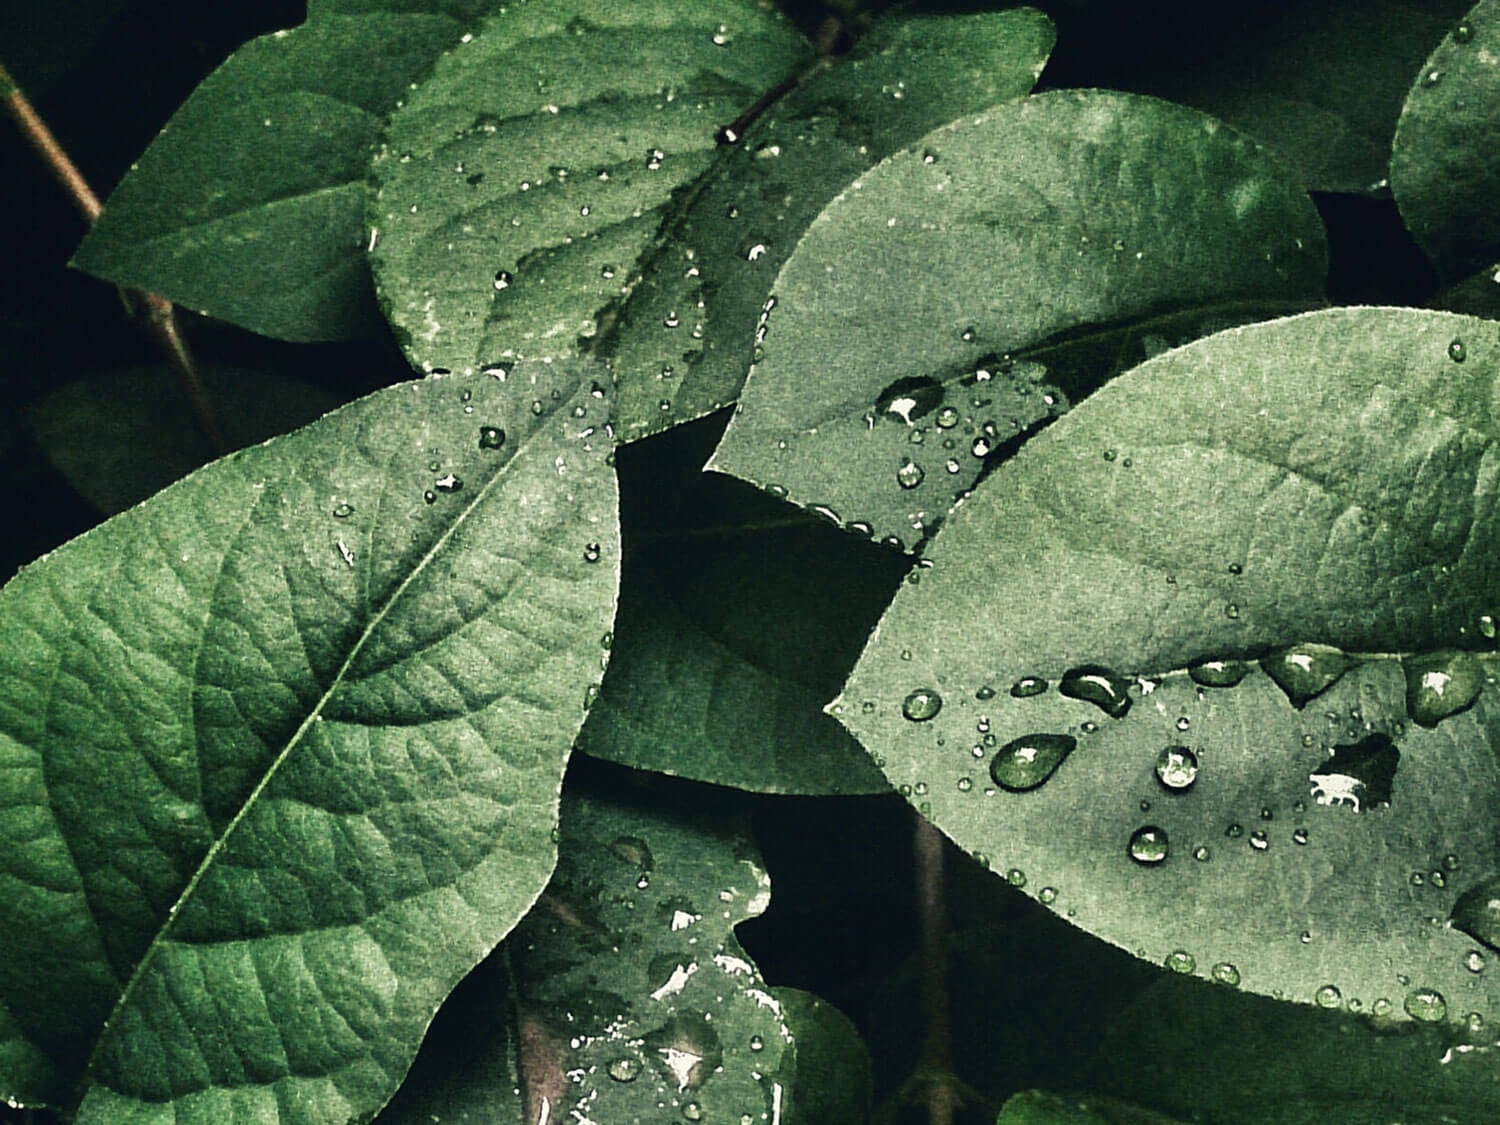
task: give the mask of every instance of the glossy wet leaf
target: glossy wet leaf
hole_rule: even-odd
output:
[[[735,925],[764,911],[770,897],[770,879],[709,798],[694,815],[676,815],[628,796],[570,796],[564,803],[557,876],[509,943],[517,984],[524,1050],[521,1074],[528,1094],[527,1120],[574,1120],[579,1112],[598,1122],[648,1125],[665,1119],[770,1123],[781,1118],[795,1066],[792,1040],[778,1003],[732,935]]]
[[[1338,1011],[1292,1005],[1197,981],[1172,976],[1160,980],[1111,1023],[1095,1059],[1089,1087],[1209,1125],[1385,1125],[1396,1120],[1413,1125],[1486,1125],[1500,1112],[1500,1085],[1490,1031],[1476,1036],[1479,1046],[1458,1044],[1440,1029],[1404,1027],[1393,1033],[1387,1024]]]
[[[103,213],[74,254],[73,265],[118,284],[159,292],[175,302],[263,334],[297,341],[345,339],[375,335],[380,327],[364,256],[368,154],[384,118],[408,86],[486,5],[479,0],[326,0],[312,3],[306,24],[258,38],[243,46],[202,82],[110,195]]]
[[[776,281],[761,362],[751,371],[737,412],[709,466],[755,482],[911,545],[928,533],[988,462],[1114,372],[1127,349],[1119,342],[1065,393],[1054,386],[1053,355],[1042,344],[1193,310],[1199,329],[1256,302],[1309,300],[1319,288],[1324,258],[1323,233],[1313,206],[1280,164],[1243,136],[1192,110],[1144,98],[1102,91],[1059,91],[1018,101],[938,129],[857,180],[815,220]],[[1137,340],[1158,330],[1142,323]]]
[[[176,375],[163,365],[106,372],[66,383],[36,402],[29,411],[29,423],[46,456],[76,491],[106,515],[122,511],[212,460],[214,452],[196,422],[191,405]],[[264,371],[205,367],[198,372],[230,447],[241,448],[302,426],[339,405],[339,399],[311,384]]]
[[[617,426],[623,440],[631,440],[732,404],[752,363],[757,324],[774,279],[809,224],[842,187],[876,162],[963,111],[975,112],[1029,91],[1046,60],[1054,38],[1050,21],[1039,11],[1023,8],[1000,12],[914,16],[900,11],[877,21],[844,56],[808,76],[726,149],[663,229],[665,238],[623,309],[618,328],[603,349],[617,370]]]
[[[1473,941],[1444,924],[1460,892],[1500,869],[1497,701],[1488,685],[1470,707],[1426,727],[1409,718],[1402,655],[1463,647],[1493,675],[1492,612],[1500,577],[1492,400],[1500,365],[1500,325],[1414,309],[1340,309],[1233,330],[1168,353],[1115,380],[988,477],[935,540],[921,584],[898,591],[835,708],[903,792],[925,788],[918,807],[966,850],[985,853],[993,870],[1023,869],[1028,893],[1048,884],[1066,891],[1052,905],[1084,928],[1155,963],[1238,980],[1243,988],[1308,1003],[1327,984],[1364,1003],[1436,1014],[1423,990],[1446,996],[1443,1017],[1500,1012],[1500,990],[1464,963]],[[1359,661],[1301,707],[1259,664],[1231,688],[1197,683],[1187,669],[1204,661],[1266,656],[1309,643],[1336,646]],[[982,783],[993,745],[1041,732],[1075,738],[1078,746],[1039,787],[1016,794]],[[1016,699],[1003,686],[1030,675],[1056,683],[1068,669],[1093,663],[1129,676],[1133,704],[1120,719],[1054,690]],[[1187,746],[1199,764],[1192,786],[1168,792],[1154,770],[1164,747]],[[942,714],[920,725],[901,717],[901,701],[915,686],[942,693]],[[1150,831],[1150,856],[1134,856],[1129,843]]]
[[[853,1023],[843,1013],[812,993],[792,988],[775,988],[771,991],[796,1042],[796,1079],[787,1099],[787,1108],[782,1119],[784,1125],[866,1125],[869,1118],[872,1082],[870,1056]]]
[[[1066,1095],[1034,1090],[1017,1094],[1005,1103],[997,1120],[997,1125],[1179,1125],[1173,1119],[1140,1107],[1097,1095]]]
[[[631,766],[760,792],[867,793],[886,791],[886,782],[859,745],[821,707],[842,682],[905,569],[900,561],[740,482],[698,471],[718,431],[697,424],[618,451],[626,534],[622,600],[610,649],[610,666],[577,745],[592,755]]]
[[[1419,243],[1448,278],[1458,278],[1492,263],[1500,251],[1500,220],[1493,202],[1500,189],[1500,155],[1491,141],[1500,125],[1500,1],[1481,0],[1454,26],[1421,67],[1407,97],[1395,137],[1390,166],[1391,188],[1406,224]]]
[[[371,209],[372,263],[385,312],[414,365],[464,371],[516,356],[570,355],[595,334],[604,311],[628,294],[638,259],[650,244],[673,193],[702,173],[714,161],[716,131],[806,61],[807,44],[785,19],[749,0],[716,0],[688,5],[661,0],[612,5],[570,0],[531,0],[495,11],[472,37],[444,57],[391,119],[373,168],[378,190]]]
[[[0,1089],[9,1098],[80,1106],[78,1122],[214,1122],[276,1115],[282,1103],[327,1121],[372,1114],[391,1095],[442,998],[531,905],[551,872],[558,785],[598,664],[597,638],[613,619],[619,556],[615,491],[607,444],[580,438],[573,408],[598,409],[588,366],[518,367],[505,382],[482,376],[405,384],[374,394],[300,431],[218,461],[26,568],[0,591],[0,712],[7,909],[0,921]],[[479,423],[504,424],[512,439],[502,451],[478,447]]]

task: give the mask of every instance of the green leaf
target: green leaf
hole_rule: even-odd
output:
[[[1390,163],[1391,188],[1409,230],[1447,277],[1459,277],[1492,263],[1500,249],[1500,217],[1493,203],[1500,190],[1500,155],[1491,141],[1500,125],[1500,0],[1480,0],[1433,51],[1410,88],[1396,133]]]
[[[698,471],[720,429],[696,424],[618,452],[626,539],[622,597],[608,671],[577,745],[590,754],[626,765],[761,792],[871,794],[889,789],[862,749],[821,707],[844,679],[905,570],[904,561],[822,525],[820,521],[730,478]]]
[[[296,1112],[313,1121],[368,1116],[391,1095],[441,999],[531,905],[551,872],[558,786],[613,611],[619,560],[615,489],[607,445],[579,436],[578,410],[606,411],[588,388],[589,367],[521,366],[503,382],[483,376],[387,388],[296,433],[218,461],[25,569],[0,592],[0,787],[0,850],[6,882],[0,975],[0,1088],[9,1099],[81,1105],[78,1122],[225,1122]]]
[[[777,1122],[795,1069],[792,1040],[779,1005],[733,937],[735,925],[764,911],[770,896],[769,880],[748,848],[725,827],[711,796],[693,816],[675,815],[626,796],[578,797],[564,801],[558,870],[554,881],[510,942],[518,987],[527,1121],[591,1120],[621,1125],[647,1125],[664,1120]]]
[[[997,1119],[997,1125],[1177,1125],[1173,1120],[1154,1112],[1096,1095],[1080,1095],[1068,1096],[1040,1091],[1028,1091],[1016,1095],[1007,1101]]]
[[[110,195],[104,212],[80,245],[71,264],[117,284],[158,292],[175,302],[263,334],[300,342],[373,336],[380,330],[364,257],[365,176],[378,125],[407,87],[474,17],[483,0],[378,0],[368,3],[314,2],[304,26],[255,39],[242,47],[201,83]]]
[[[1450,651],[1490,644],[1500,571],[1491,405],[1500,359],[1500,324],[1413,309],[1338,309],[1232,330],[1155,358],[1102,390],[988,477],[935,540],[922,584],[899,590],[834,708],[902,792],[963,848],[1056,893],[1049,904],[1089,931],[1156,963],[1305,1003],[1330,993],[1398,1019],[1455,1020],[1464,1009],[1500,1013],[1495,986],[1468,965],[1474,941],[1443,924],[1460,893],[1500,870],[1498,706],[1483,682],[1497,658]],[[1200,668],[1198,662],[1260,657],[1266,668]],[[1175,747],[1197,756],[1196,782],[1172,760]],[[1310,641],[1337,649],[1269,659]],[[1071,750],[1047,775],[1048,749]],[[1308,700],[1325,666],[1333,683]],[[1126,691],[1101,690],[1117,675]]]
[[[1457,1044],[1439,1028],[1391,1027],[1348,1014],[1287,1004],[1196,981],[1167,976],[1150,989],[1110,1025],[1096,1060],[1092,1087],[1214,1125],[1387,1125],[1395,1119],[1410,1125],[1487,1125],[1500,1111],[1500,1073],[1494,1065],[1494,1047]]]
[[[213,450],[198,426],[189,401],[176,375],[164,365],[105,372],[66,383],[33,404],[28,413],[32,431],[50,461],[78,493],[107,515],[123,511],[213,459]],[[300,427],[340,404],[336,397],[308,383],[264,371],[203,366],[199,375],[230,447],[241,448]]]
[[[372,203],[372,261],[384,308],[411,361],[425,370],[469,371],[510,357],[572,355],[596,332],[602,311],[628,293],[638,257],[648,248],[673,193],[699,175],[714,159],[716,131],[806,60],[807,44],[784,19],[750,0],[707,0],[689,5],[663,0],[611,5],[574,0],[537,0],[494,13],[474,37],[447,54],[392,118],[373,167],[378,192]]]
[[[1051,357],[1030,352],[1067,338],[1197,309],[1205,322],[1265,303],[1314,297],[1325,259],[1322,229],[1311,203],[1274,159],[1241,135],[1192,110],[1141,97],[1102,91],[1059,91],[1017,101],[935,131],[857,180],[815,220],[776,281],[762,359],[750,374],[736,414],[708,467],[747,479],[881,537],[913,542],[928,533],[1006,444],[1064,410],[1067,396],[1049,383]],[[1068,393],[1084,393],[1115,369],[1111,364]]]
[[[722,154],[678,213],[670,218],[643,278],[623,308],[616,335],[603,346],[617,372],[616,426],[627,442],[733,403],[752,361],[757,322],[776,274],[810,223],[836,193],[871,165],[961,112],[976,111],[1031,90],[1055,40],[1051,22],[1040,12],[1020,7],[1011,11],[937,16],[896,13],[876,22],[847,55],[827,69],[813,72]]]
[[[1500,261],[1497,261],[1442,291],[1431,301],[1431,307],[1443,309],[1468,315],[1500,320]]]
[[[867,1125],[871,1099],[872,1077],[870,1057],[855,1027],[841,1011],[811,993],[792,988],[776,988],[771,990],[796,1041],[796,1078],[782,1122],[786,1125]]]

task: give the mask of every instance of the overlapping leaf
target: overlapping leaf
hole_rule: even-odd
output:
[[[1473,970],[1476,940],[1445,924],[1461,893],[1500,870],[1496,703],[1486,678],[1500,581],[1494,390],[1500,370],[1500,326],[1488,321],[1415,310],[1346,308],[1224,332],[1148,362],[1097,394],[988,478],[936,539],[922,584],[898,591],[835,708],[904,794],[964,848],[1052,893],[1049,904],[1092,932],[1154,962],[1307,1003],[1319,996],[1402,1020],[1451,1021],[1464,1012],[1500,1013],[1494,982]],[[1307,643],[1333,646],[1353,657],[1307,648],[1260,668],[1198,667],[1199,662],[1272,656]]]
[[[379,191],[372,204],[372,262],[385,310],[411,360],[421,368],[466,371],[511,357],[569,355],[597,331],[601,310],[624,297],[674,191],[696,178],[714,159],[716,131],[807,60],[807,45],[783,18],[750,0],[713,0],[688,5],[660,0],[611,5],[572,0],[529,0],[493,14],[473,37],[446,55],[391,119],[373,170]]]
[[[297,341],[345,339],[371,335],[380,329],[364,258],[366,178],[370,151],[381,121],[410,83],[490,5],[477,0],[313,0],[305,25],[258,38],[239,49],[200,84],[108,198],[104,213],[78,248],[72,264],[110,281],[162,293],[176,302],[263,334]]]
[[[1431,53],[1409,92],[1396,133],[1390,167],[1391,187],[1408,228],[1446,276],[1454,279],[1493,263],[1500,250],[1500,216],[1494,202],[1500,190],[1500,154],[1491,141],[1500,125],[1500,1],[1481,0]]]
[[[1052,346],[1065,338],[1086,349],[1098,334],[1114,340],[1113,362],[1092,367],[1067,393],[1087,393],[1165,324],[1192,336],[1284,301],[1308,301],[1317,293],[1325,259],[1322,229],[1310,202],[1280,164],[1247,138],[1196,112],[1150,99],[1101,91],[1061,91],[1017,101],[937,130],[857,180],[815,220],[776,281],[761,361],[751,371],[737,412],[708,467],[743,477],[877,537],[913,543],[931,530],[992,457],[1066,408],[1066,393],[1051,384]]]
[[[604,347],[617,371],[616,425],[623,440],[630,440],[702,415],[733,402],[752,363],[758,319],[774,278],[811,222],[835,194],[874,163],[962,112],[976,112],[1031,90],[1054,41],[1052,23],[1039,11],[1022,8],[1009,11],[938,16],[897,13],[876,22],[847,56],[814,73],[764,114],[708,171],[685,207],[669,220],[641,281],[622,310],[617,331]]]
[[[590,387],[591,366],[555,364],[518,367],[505,382],[480,376],[402,385],[377,393],[297,433],[221,460],[25,569],[0,592],[0,757],[4,760],[0,846],[8,908],[0,922],[0,1090],[13,1099],[80,1106],[79,1122],[339,1121],[371,1115],[394,1090],[440,1000],[529,908],[551,872],[558,785],[613,612],[620,554],[609,444],[589,435],[587,415],[608,409]]]

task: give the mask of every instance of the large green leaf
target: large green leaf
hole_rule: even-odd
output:
[[[379,124],[409,84],[489,3],[479,0],[314,0],[304,26],[260,37],[243,46],[199,85],[108,198],[104,213],[79,246],[72,264],[115,283],[159,292],[175,302],[270,336],[299,341],[343,339],[371,335],[380,329],[364,256],[365,177]]]
[[[1494,204],[1500,189],[1500,151],[1492,141],[1500,127],[1500,0],[1481,0],[1433,51],[1411,87],[1397,128],[1390,164],[1391,188],[1408,228],[1446,276],[1456,278],[1491,264],[1500,250],[1500,211]]]
[[[937,130],[858,179],[817,218],[777,278],[762,359],[751,372],[736,415],[709,467],[741,476],[879,537],[913,542],[928,533],[1006,443],[1064,410],[1065,395],[1049,385],[1051,357],[1030,354],[1050,341],[1187,312],[1175,329],[1194,333],[1247,305],[1314,297],[1325,259],[1322,229],[1310,201],[1277,161],[1243,136],[1198,112],[1137,96],[1101,91],[1060,91],[1017,101]],[[1092,383],[1116,369],[1107,362]]]
[[[0,592],[0,807],[0,850],[8,908],[0,922],[0,1090],[12,1099],[82,1105],[79,1122],[337,1121],[372,1114],[394,1090],[440,1000],[532,904],[551,871],[558,785],[612,617],[620,559],[610,444],[585,436],[586,415],[606,411],[580,365],[520,366],[504,382],[484,376],[424,381],[383,390],[301,431],[218,461],[25,569]]]
[[[791,988],[771,989],[796,1043],[796,1079],[789,1095],[782,1125],[867,1125],[871,1099],[872,1077],[870,1056],[855,1027],[843,1013],[811,993]]]
[[[861,747],[821,708],[843,681],[905,569],[904,560],[829,528],[821,521],[732,479],[699,471],[720,429],[701,422],[618,451],[625,533],[624,577],[610,666],[577,745],[588,753],[627,765],[762,792],[871,794],[889,789]]]
[[[468,371],[509,357],[569,355],[596,332],[602,311],[628,293],[638,259],[650,244],[673,192],[697,177],[714,160],[716,131],[805,61],[808,46],[786,20],[751,0],[641,0],[628,4],[601,4],[587,0],[529,0],[493,14],[474,37],[447,54],[392,118],[373,168],[379,191],[372,203],[372,262],[385,310],[412,362],[425,369]]]
[[[1031,90],[1055,39],[1050,21],[1040,12],[1020,7],[1011,11],[938,16],[897,13],[876,22],[846,57],[811,75],[763,116],[714,164],[683,209],[670,219],[641,282],[623,308],[615,337],[604,346],[617,372],[616,424],[623,440],[631,440],[733,403],[752,363],[758,319],[777,273],[810,223],[837,192],[874,163],[960,113],[978,111]]]
[[[1410,309],[1338,309],[1232,330],[1163,355],[1109,385],[990,476],[936,538],[921,585],[900,589],[834,708],[905,795],[961,846],[1003,870],[1014,869],[1080,926],[1145,958],[1307,1003],[1316,997],[1425,1021],[1500,1010],[1482,946],[1445,922],[1461,893],[1500,872],[1500,709],[1485,682],[1495,656],[1450,650],[1490,644],[1500,576],[1494,399],[1500,365],[1500,323]],[[1198,666],[1202,661],[1266,657],[1266,669]],[[1336,652],[1286,650],[1311,642],[1353,653],[1348,670]]]

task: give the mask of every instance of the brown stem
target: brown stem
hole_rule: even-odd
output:
[[[948,1007],[943,837],[931,823],[914,813],[914,840],[923,986],[922,991],[925,1037],[919,1070],[935,1076],[949,1076],[953,1071]],[[929,1081],[925,1091],[930,1125],[952,1125],[958,1092],[950,1081]]]
[[[229,448],[187,345],[179,330],[174,305],[161,295],[138,290],[122,290],[127,305],[162,349],[190,404],[199,429],[216,455],[227,452]],[[0,88],[7,111],[87,221],[92,224],[102,212],[102,204],[81,173],[4,66],[0,64]]]

